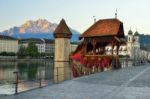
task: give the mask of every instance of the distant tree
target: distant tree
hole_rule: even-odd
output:
[[[21,46],[18,52],[19,53],[17,53],[19,58],[22,58],[26,56],[26,48],[23,46]]]
[[[38,48],[37,47],[34,43],[30,42],[29,41],[28,47],[26,49],[27,56],[34,57],[38,56]]]
[[[5,52],[1,52],[0,55],[3,56],[8,56],[8,53],[4,51]]]
[[[7,52],[8,56],[15,56],[17,54],[13,52],[8,52],[8,54]]]
[[[13,52],[2,52],[1,51],[0,56],[14,56],[17,55]]]

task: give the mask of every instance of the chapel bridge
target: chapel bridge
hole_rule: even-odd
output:
[[[73,61],[72,66],[73,75],[74,77],[78,77],[82,75],[86,75],[91,73],[94,72],[104,71],[110,69],[116,69],[121,68],[121,65],[119,61],[119,56],[118,51],[119,53],[119,48],[122,44],[126,44],[124,33],[123,23],[118,19],[116,18],[112,18],[114,19],[106,19],[100,20],[96,22],[81,35],[79,39],[82,40],[81,44],[79,44],[76,50],[72,55],[71,57]],[[112,49],[111,52],[111,54],[107,54],[106,51],[106,46],[110,45]],[[113,50],[116,46],[116,50],[115,51]]]

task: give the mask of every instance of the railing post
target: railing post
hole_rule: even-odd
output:
[[[41,71],[40,69],[40,73],[39,84],[40,89],[42,86],[42,79],[41,75]]]
[[[69,57],[69,68],[68,66],[69,70],[70,80],[72,79],[72,68],[71,67],[72,61]]]
[[[126,58],[127,66],[128,68],[129,66],[128,62],[129,64],[128,59],[128,58]]]
[[[16,80],[14,84],[15,84],[15,94],[18,94],[18,79],[19,81],[18,75],[18,71],[14,71],[16,72],[12,72],[16,75]]]
[[[58,75],[59,77],[58,72],[58,67],[56,67],[57,71],[57,75],[56,73],[57,79],[57,84],[58,82]]]

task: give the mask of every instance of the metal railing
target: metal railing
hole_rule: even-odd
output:
[[[51,71],[52,72],[51,76],[52,77],[47,80],[45,78],[44,79],[42,74],[41,76],[41,70],[40,72],[38,76],[38,77],[28,80],[24,79],[25,78],[21,76],[19,71],[15,71],[14,73],[15,77],[15,83],[14,81],[15,89],[15,93],[13,94],[17,94],[21,92],[37,88],[41,88],[45,86],[51,85],[52,84],[56,84],[60,82],[55,82],[55,80],[59,81],[59,78],[63,77],[61,78],[65,77],[63,80],[63,81],[72,79],[71,72],[71,68],[66,67],[68,70],[67,71],[63,73],[59,73],[59,70],[60,72],[63,68],[64,69],[66,68],[58,67],[56,68],[54,69],[55,68],[51,68],[50,72]],[[54,72],[55,70],[56,69],[57,73],[56,75]],[[26,87],[29,86],[29,88]],[[55,78],[56,76],[56,80]]]
[[[138,66],[146,64],[146,60],[135,60],[128,58],[122,58],[120,59],[121,67],[124,68],[134,66]]]
[[[21,75],[20,71],[16,71],[14,72],[15,78],[15,82],[13,84],[15,85],[14,89],[15,87],[15,93],[13,94],[17,94],[21,92],[26,91],[37,88],[39,88],[49,85],[53,83],[53,78],[47,78],[49,79],[44,78],[42,74],[40,73],[43,71],[39,71],[39,75],[31,79],[26,78]],[[51,71],[53,71],[52,69]],[[53,73],[52,74],[53,76]]]

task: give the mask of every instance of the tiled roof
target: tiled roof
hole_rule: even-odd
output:
[[[120,20],[116,19],[102,19],[104,20],[100,20],[98,21],[94,24],[81,35],[81,37],[88,37],[103,36],[114,36],[118,35],[120,27],[122,26],[120,25],[124,25],[123,24]],[[123,28],[123,26],[121,27]]]
[[[139,36],[139,34],[137,30],[134,34],[135,36]]]
[[[14,38],[9,36],[1,35],[0,34],[0,39],[13,40],[18,40]]]
[[[54,40],[50,39],[43,39],[45,40],[45,44],[46,43],[54,44],[56,42]]]
[[[38,38],[29,38],[25,39],[21,39],[20,38],[19,43],[22,42],[40,42],[38,43],[42,42],[42,40]]]
[[[128,31],[129,36],[130,35],[134,34],[133,33],[131,29]]]
[[[64,36],[68,35],[72,35],[72,34],[66,23],[64,19],[62,19],[57,27],[54,32],[54,36],[59,35],[64,35]]]

